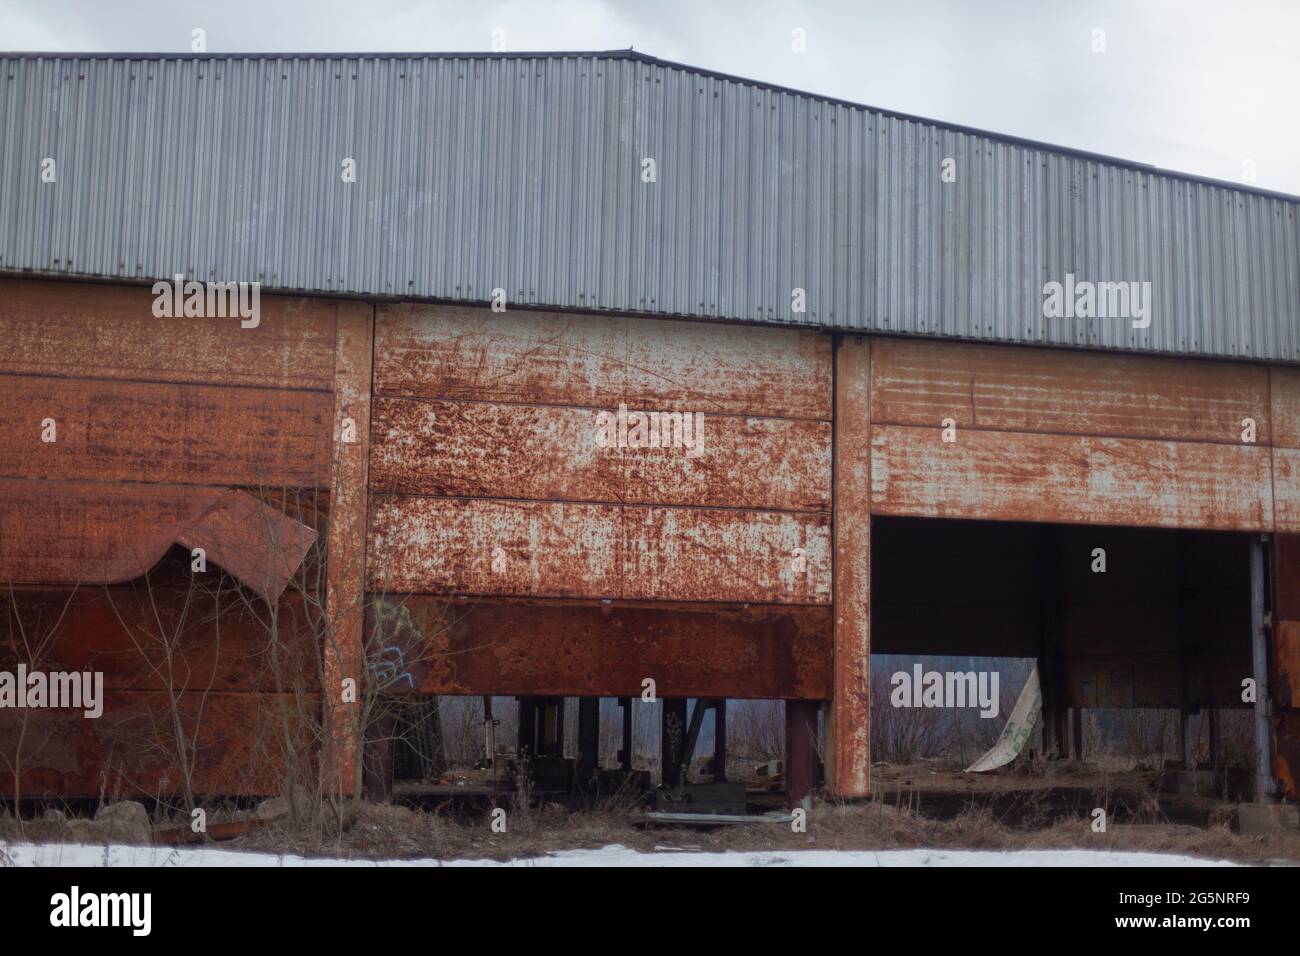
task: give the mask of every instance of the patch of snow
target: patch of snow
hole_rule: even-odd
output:
[[[1136,867],[1153,866],[1174,867],[1235,866],[1232,862],[1172,854],[1091,850],[1025,850],[1005,851],[924,849],[868,851],[850,850],[797,850],[773,852],[703,852],[680,849],[646,853],[618,845],[561,851],[542,857],[517,858],[507,861],[458,859],[454,860],[422,859],[382,860],[304,857],[206,847],[182,848],[112,845],[0,843],[0,863],[6,856],[16,866],[138,867],[143,866],[212,867],[245,866],[376,866],[399,867],[440,866],[471,867],[680,867],[687,866],[730,867]]]

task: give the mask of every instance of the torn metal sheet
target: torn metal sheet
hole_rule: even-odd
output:
[[[0,581],[57,585],[113,584],[137,579],[156,565],[174,543],[189,549],[203,548],[207,559],[268,600],[277,598],[300,566],[317,533],[244,491],[181,486],[27,481],[0,481]]]
[[[277,599],[298,569],[316,538],[315,531],[265,504],[247,492],[231,490],[223,493],[177,532],[175,542],[187,548],[204,547],[208,558],[246,586],[269,601]]]
[[[1042,700],[1037,664],[1031,668],[1030,674],[1002,733],[994,746],[967,768],[967,772],[985,772],[1005,765],[1018,756],[1037,723],[1041,712]]]

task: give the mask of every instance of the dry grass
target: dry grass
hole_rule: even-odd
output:
[[[554,851],[619,844],[644,851],[667,846],[712,851],[877,850],[920,848],[1006,850],[1043,849],[1138,850],[1258,863],[1282,860],[1300,863],[1300,833],[1251,838],[1234,833],[1224,822],[1205,828],[1165,824],[1111,825],[1106,833],[1093,833],[1089,819],[1081,816],[1038,827],[1009,827],[998,821],[988,807],[976,802],[952,820],[938,820],[879,801],[851,804],[819,803],[809,816],[807,833],[793,833],[788,826],[775,824],[708,830],[669,828],[647,830],[634,825],[634,814],[623,808],[605,806],[590,810],[570,810],[553,805],[507,816],[507,833],[493,833],[487,815],[460,819],[446,812],[424,812],[396,806],[362,805],[338,844],[315,847],[282,828],[259,831],[226,846],[231,848],[283,852],[340,854],[368,858],[478,858],[503,859],[543,855]]]

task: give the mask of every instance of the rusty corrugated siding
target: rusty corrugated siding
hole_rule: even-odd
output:
[[[628,53],[518,56],[7,56],[0,64],[0,269],[139,279],[166,277],[262,281],[269,288],[483,303],[499,287],[513,304],[779,323],[983,340],[1300,361],[1300,223],[1298,200],[769,87]],[[1093,281],[1151,281],[1154,305],[1150,328],[1136,329],[1126,320],[1047,320],[1042,315],[1042,284],[1068,273]],[[57,161],[58,184],[42,183],[39,164],[47,156]],[[343,159],[357,160],[357,182],[341,182]],[[640,181],[645,158],[657,161],[657,182]],[[807,311],[793,312],[794,288],[807,290]],[[956,160],[956,182],[940,180],[945,158]]]

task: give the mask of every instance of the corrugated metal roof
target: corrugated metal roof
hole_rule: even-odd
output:
[[[512,305],[640,313],[1294,362],[1300,359],[1300,200],[859,106],[623,53],[519,55],[0,55],[0,269],[147,280],[181,273],[198,279],[255,280],[275,289],[484,303],[498,286]],[[1125,319],[1045,319],[1042,284],[1068,274],[1083,280],[1152,282],[1152,324],[1140,330]],[[43,183],[40,163],[55,158],[57,183]],[[343,159],[356,160],[357,182],[342,182]],[[642,182],[642,161],[654,158],[657,182]],[[956,160],[956,183],[941,181],[944,159]],[[806,290],[806,313],[793,311],[793,289]]]

